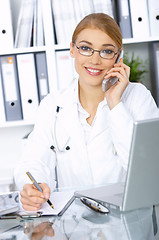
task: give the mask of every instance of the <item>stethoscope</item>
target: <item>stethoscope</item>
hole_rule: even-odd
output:
[[[68,145],[64,148],[60,149],[57,141],[56,132],[57,117],[57,116],[60,110],[60,108],[58,105],[56,108],[56,113],[54,123],[54,130],[53,128],[54,132],[53,137],[54,145],[51,145],[50,148],[52,150],[56,153],[57,152],[64,152],[70,150],[70,146]]]
[[[68,145],[64,148],[61,149],[59,148],[56,136],[56,130],[57,116],[60,110],[60,108],[58,105],[56,108],[56,112],[54,124],[54,132],[53,137],[54,145],[51,145],[50,148],[52,150],[56,153],[57,152],[64,152],[70,150],[70,146]],[[117,152],[115,147],[113,143],[113,154],[116,155],[117,155]]]
[[[70,150],[70,146],[68,145],[64,148],[61,149],[59,148],[56,136],[56,128],[57,120],[57,116],[59,112],[60,108],[58,105],[56,108],[55,120],[54,121],[54,126],[53,131],[54,129],[53,138],[54,145],[51,145],[50,148],[55,154],[55,156],[57,152],[64,152]],[[57,155],[56,157],[56,161],[55,172],[56,186],[57,190],[59,186],[58,182],[58,178],[57,167],[58,165],[57,160]]]

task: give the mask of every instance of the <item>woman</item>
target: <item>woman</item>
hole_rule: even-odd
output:
[[[52,190],[55,186],[56,179],[59,187],[70,186],[76,187],[95,184],[102,184],[125,181],[125,179],[134,120],[147,119],[159,116],[156,105],[150,93],[143,85],[129,82],[130,68],[124,64],[122,58],[117,64],[116,62],[122,50],[122,38],[120,30],[115,21],[107,15],[102,13],[97,13],[86,16],[77,26],[74,32],[70,46],[70,53],[75,61],[75,68],[79,76],[68,88],[54,94],[50,94],[42,101],[40,105],[36,123],[33,131],[30,135],[26,148],[23,154],[22,159],[15,171],[15,181],[19,190],[21,190],[21,201],[24,209],[29,210],[37,210],[45,200],[44,197],[48,199]],[[26,175],[26,171],[30,171],[35,178],[40,184],[43,190],[43,194],[33,187]],[[118,81],[105,92],[102,91],[102,83],[104,78],[107,80],[112,77],[117,77]],[[57,164],[57,171],[54,170]]]

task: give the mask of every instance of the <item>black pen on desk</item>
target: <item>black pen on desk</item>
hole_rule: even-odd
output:
[[[26,172],[26,173],[36,188],[41,192],[43,192],[42,188],[40,186],[31,174],[30,172]],[[50,200],[48,199],[46,199],[47,203],[52,207],[50,208],[54,208],[54,207]]]

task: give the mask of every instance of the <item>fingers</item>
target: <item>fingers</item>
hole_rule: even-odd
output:
[[[42,204],[46,201],[45,197],[46,198],[48,199],[50,195],[50,189],[46,183],[42,183],[44,184],[40,184],[41,188],[43,189],[43,193],[42,193],[35,188],[33,184],[25,184],[22,191],[20,192],[21,198],[21,202],[24,209],[28,211],[36,211],[40,209]]]
[[[130,73],[130,67],[127,65],[123,63],[123,59],[120,59],[119,63],[115,64],[114,67],[120,67],[124,69],[126,73],[126,74],[128,77],[129,79]]]
[[[54,237],[55,233],[53,228],[52,227],[53,223],[49,222],[43,222],[34,227],[34,230],[31,226],[27,227],[27,232],[25,227],[24,233],[28,235],[30,234],[31,239],[34,240],[39,240],[43,239],[44,236],[53,237]]]
[[[48,222],[45,222],[41,223],[37,226],[34,228],[34,232],[36,233],[39,232],[43,232],[48,236],[54,236],[54,231],[52,227],[52,223]]]
[[[27,184],[25,185],[24,185],[23,189],[20,193],[21,197],[21,202],[24,209],[30,211],[35,211],[39,210],[42,204],[43,202],[44,204],[45,200],[43,197],[41,192],[39,192],[36,188],[35,190],[32,184]]]
[[[125,80],[129,81],[130,71],[130,67],[124,64],[122,60],[122,58],[119,63],[115,64],[113,68],[108,71],[106,76],[105,78],[107,79],[111,77],[115,77],[114,76],[118,78],[120,80]]]
[[[52,227],[52,224],[48,222],[45,222],[38,225],[38,226],[34,228],[34,230],[32,234],[32,240],[36,239],[36,240],[40,239],[39,240],[43,238],[45,236],[53,237],[55,235],[54,231]]]
[[[44,198],[49,199],[50,197],[50,190],[49,186],[45,183],[41,183],[40,185],[41,189],[42,187],[43,193]]]
[[[117,77],[119,81],[117,82],[108,89],[105,94],[109,108],[111,109],[115,107],[121,100],[121,97],[124,91],[128,85],[129,83],[130,68],[126,65],[124,64],[122,59],[120,59],[119,63],[116,63],[113,68],[112,68],[108,71],[106,77],[105,75],[105,79],[108,79],[112,77]]]

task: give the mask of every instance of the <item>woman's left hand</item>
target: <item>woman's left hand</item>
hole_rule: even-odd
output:
[[[121,97],[122,95],[129,83],[130,69],[130,67],[124,64],[122,59],[120,59],[119,63],[114,64],[114,67],[108,71],[106,77],[105,75],[105,79],[107,79],[111,77],[117,77],[118,79],[118,81],[111,87],[106,91],[105,96],[107,100],[107,103],[110,109],[114,108],[121,100]]]

